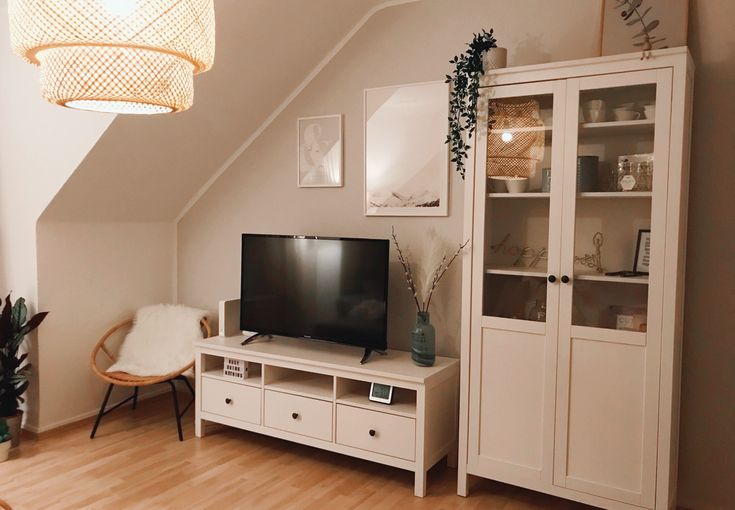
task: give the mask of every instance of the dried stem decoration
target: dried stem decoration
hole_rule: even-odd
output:
[[[616,9],[623,8],[621,15],[627,26],[632,26],[640,23],[641,30],[632,37],[635,40],[642,37],[642,40],[634,42],[633,46],[642,48],[642,53],[641,60],[650,58],[651,52],[657,44],[663,42],[666,38],[659,38],[652,33],[654,29],[658,27],[660,23],[660,19],[655,19],[647,22],[645,19],[646,15],[652,10],[651,5],[641,12],[643,0],[617,0]]]
[[[418,290],[414,271],[408,258],[400,246],[394,228],[392,228],[392,238],[397,251],[399,261],[404,269],[404,275],[408,285],[408,289],[411,293],[418,312],[428,312],[431,300],[440,280],[444,276],[451,265],[468,244],[469,240],[460,245],[457,249],[451,256],[443,255],[436,266],[430,274],[424,288]],[[419,291],[423,290],[423,294]]]

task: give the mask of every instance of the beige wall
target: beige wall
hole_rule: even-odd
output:
[[[417,246],[429,225],[454,242],[461,239],[462,182],[451,173],[450,217],[439,219],[366,218],[362,216],[362,88],[437,79],[448,71],[447,59],[461,48],[471,33],[483,27],[496,26],[501,43],[510,49],[510,66],[588,56],[595,52],[595,25],[597,2],[521,2],[425,0],[417,4],[392,8],[375,16],[312,83],[214,185],[178,224],[179,300],[214,310],[217,300],[238,295],[239,233],[249,231],[386,237],[394,224],[405,243]],[[735,38],[730,25],[735,16],[735,4],[729,0],[691,0],[690,44],[697,63],[689,235],[689,254],[683,371],[679,502],[693,509],[734,508],[735,431],[735,355],[729,323],[735,314],[735,279],[728,258],[734,253],[733,236],[735,217],[733,213],[735,144],[727,124],[735,115],[734,103],[729,88],[735,81]],[[344,113],[345,137],[345,187],[341,190],[300,190],[295,187],[294,124],[297,116]],[[459,269],[455,268],[444,283],[434,310],[440,353],[458,354],[459,300]],[[406,348],[413,312],[398,269],[392,264],[390,346]]]
[[[735,33],[732,26],[735,16],[735,3],[731,0],[691,0],[689,44],[696,64],[688,245],[679,468],[679,503],[691,509],[735,509],[735,347],[732,322],[735,318],[735,212],[733,199],[735,195],[735,134],[729,124],[735,117],[735,103],[732,88],[735,83]]]
[[[89,355],[96,341],[111,325],[131,316],[138,307],[150,304],[173,302],[173,267],[175,244],[175,231],[172,223],[68,223],[41,221],[38,226],[39,260],[39,307],[51,311],[39,336],[40,352],[38,363],[40,416],[37,423],[29,424],[31,429],[42,432],[94,414],[99,407],[105,385],[92,372],[89,365]]]
[[[483,27],[503,27],[497,35],[510,50],[510,64],[525,64],[584,57],[594,48],[598,27],[583,22],[599,13],[599,3],[574,0],[555,1],[553,6],[541,0],[527,1],[507,9],[507,2],[480,0],[445,1],[427,0],[418,3],[389,8],[376,14],[337,56],[212,187],[179,224],[178,271],[179,301],[216,311],[217,301],[239,294],[239,234],[243,232],[284,233],[388,238],[392,224],[405,245],[413,247],[414,256],[419,256],[424,234],[430,226],[446,239],[459,243],[462,238],[463,181],[452,170],[448,218],[367,218],[363,216],[363,88],[441,79],[449,70],[448,59],[462,49],[469,35]],[[297,189],[294,130],[297,116],[343,113],[344,117],[345,185],[343,189]],[[432,307],[433,320],[437,328],[439,353],[459,356],[460,269],[458,264],[446,277]],[[392,262],[389,301],[389,346],[406,349],[415,313],[396,261]],[[552,15],[558,22],[551,28],[547,22]],[[555,16],[556,10],[563,10],[569,15]]]

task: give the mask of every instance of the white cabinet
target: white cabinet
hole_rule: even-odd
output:
[[[686,48],[656,51],[647,61],[634,54],[495,71],[484,78],[478,110],[475,166],[466,183],[465,226],[473,247],[464,264],[462,354],[459,494],[467,495],[467,474],[495,479],[607,508],[670,508],[675,493],[676,459],[692,72],[693,68]],[[512,176],[523,176],[521,190],[507,180]]]

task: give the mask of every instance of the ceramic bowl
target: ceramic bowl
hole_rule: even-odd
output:
[[[529,179],[524,177],[516,177],[510,178],[505,182],[509,193],[523,193],[527,191],[529,183]]]

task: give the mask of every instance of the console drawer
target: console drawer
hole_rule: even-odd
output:
[[[265,426],[327,441],[332,441],[332,403],[315,399],[293,395],[271,390],[265,390],[265,404],[264,422]]]
[[[260,424],[261,404],[260,388],[203,377],[201,381],[202,396],[201,401],[201,407],[203,411],[255,424]]]
[[[415,419],[407,418],[339,404],[337,408],[336,428],[337,427],[336,442],[340,444],[374,452],[411,461],[415,460]]]

